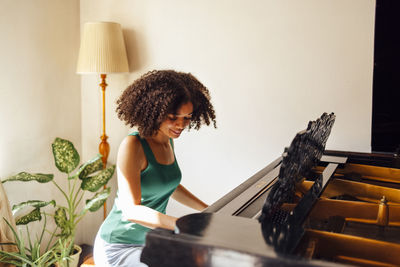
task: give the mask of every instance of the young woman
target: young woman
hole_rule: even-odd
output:
[[[171,70],[149,72],[137,80],[125,90],[117,102],[117,111],[118,117],[131,127],[137,127],[138,131],[127,136],[122,142],[118,150],[117,165],[118,192],[112,209],[100,229],[97,235],[94,248],[94,257],[96,266],[147,266],[140,262],[140,256],[147,232],[152,228],[159,227],[174,230],[176,218],[165,214],[167,204],[170,197],[189,207],[200,211],[208,206],[180,184],[181,174],[174,152],[174,139],[178,138],[185,128],[199,129],[202,124],[208,125],[212,123],[216,127],[215,113],[210,100],[209,91],[191,74],[178,72]]]

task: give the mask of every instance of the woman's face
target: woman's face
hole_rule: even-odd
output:
[[[169,114],[167,115],[167,119],[162,122],[160,126],[160,131],[164,134],[170,138],[178,138],[183,130],[188,126],[192,117],[193,108],[193,104],[190,102],[188,102],[181,105],[176,112],[178,114]]]

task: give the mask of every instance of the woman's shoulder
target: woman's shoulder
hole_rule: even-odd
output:
[[[117,161],[117,165],[118,167],[126,177],[136,177],[135,175],[139,174],[147,165],[147,159],[144,152],[141,142],[137,136],[127,135],[122,141],[120,145],[118,150]]]
[[[122,141],[119,147],[118,152],[117,161],[121,166],[125,164],[131,165],[132,164],[136,165],[140,168],[144,168],[142,167],[145,166],[147,162],[145,154],[141,143],[138,137],[131,135],[127,135]]]
[[[135,159],[145,158],[145,156],[142,144],[139,138],[139,136],[133,135],[127,135],[122,141],[119,147],[118,154],[122,155],[137,158]]]
[[[142,149],[142,145],[138,135],[136,135],[130,134],[123,139],[120,145],[120,149],[128,149],[133,152],[134,151]]]
[[[137,131],[135,131],[131,133],[127,136],[138,136],[136,137],[140,138],[139,132]]]

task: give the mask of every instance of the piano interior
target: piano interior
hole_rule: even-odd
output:
[[[400,169],[359,164],[344,164],[343,168],[338,168],[335,172],[311,210],[310,214],[304,222],[305,234],[296,251],[297,254],[309,259],[317,258],[331,261],[355,264],[361,266],[400,266]],[[294,199],[301,199],[310,189],[314,183],[314,177],[321,175],[327,167],[321,166],[315,166],[308,177],[304,177],[296,186]],[[296,201],[292,203],[284,203],[281,209],[290,212],[296,207]]]

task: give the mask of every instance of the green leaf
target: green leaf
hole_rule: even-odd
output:
[[[21,172],[13,176],[11,176],[2,181],[2,183],[4,183],[8,181],[20,181],[24,182],[31,181],[36,181],[40,183],[46,183],[52,180],[53,180],[54,176],[53,174],[44,174],[40,173],[32,174],[25,172]]]
[[[93,197],[93,198],[86,200],[86,204],[83,210],[83,212],[87,210],[94,212],[101,208],[107,199],[110,194],[110,189],[109,187],[94,195],[96,196]]]
[[[9,222],[5,219],[4,219],[10,229],[12,230],[16,243],[10,243],[16,246],[16,251],[12,252],[0,251],[0,263],[9,263],[18,266],[44,267],[49,266],[56,261],[55,260],[53,254],[55,246],[51,248],[42,255],[40,255],[40,240],[35,240],[33,245],[29,244],[31,249],[25,248],[23,240],[25,239],[19,237],[21,233],[18,235]],[[27,225],[27,233],[29,239],[29,230]],[[4,245],[4,243],[0,243],[0,245]],[[31,243],[31,241],[28,242]]]
[[[67,217],[66,212],[66,208],[62,207],[59,207],[55,212],[54,219],[57,226],[60,227],[62,232],[61,233],[62,236],[67,236],[71,234],[71,230],[69,226]]]
[[[37,200],[29,200],[31,201],[22,202],[18,204],[14,205],[13,204],[12,211],[13,215],[17,213],[17,212],[25,207],[30,206],[30,207],[39,208],[44,207],[51,204],[51,205],[55,206],[56,204],[57,203],[53,200],[49,201],[49,202]]]
[[[15,240],[16,241],[15,245],[16,245],[19,250],[21,246],[21,240],[18,235],[16,231],[13,226],[12,226],[8,220],[3,217],[4,221],[5,221],[9,228],[12,232]]]
[[[56,225],[60,227],[61,228],[65,227],[64,226],[67,222],[66,208],[63,207],[59,207],[55,212],[54,218],[55,220]]]
[[[56,138],[52,145],[52,148],[56,167],[62,172],[67,173],[71,173],[78,165],[80,161],[80,157],[77,151],[71,142],[67,140],[59,138]]]
[[[84,164],[80,167],[76,175],[82,180],[83,179],[87,178],[88,176],[89,175],[95,172],[99,171],[103,169],[102,155],[100,154],[97,155],[97,156]]]
[[[96,175],[83,180],[81,184],[81,188],[84,190],[87,190],[91,192],[95,192],[99,190],[102,186],[106,185],[113,175],[115,170],[115,165],[113,165],[103,170],[98,174]]]
[[[17,252],[9,252],[1,251],[0,249],[0,256],[2,256],[0,259],[1,260],[0,262],[9,263],[13,264],[17,266],[26,266],[22,263],[28,264],[27,266],[32,266],[33,263],[30,260],[26,255],[23,255]]]
[[[37,259],[35,262],[36,265],[39,266],[54,266],[52,265],[55,261],[55,260],[52,254],[55,249],[55,248],[50,249],[52,250],[47,251],[39,257]],[[39,247],[38,251],[40,251],[40,244]]]
[[[39,208],[37,208],[35,209],[26,215],[23,216],[16,219],[16,225],[25,225],[31,222],[36,221],[40,221],[42,218],[41,213]]]

